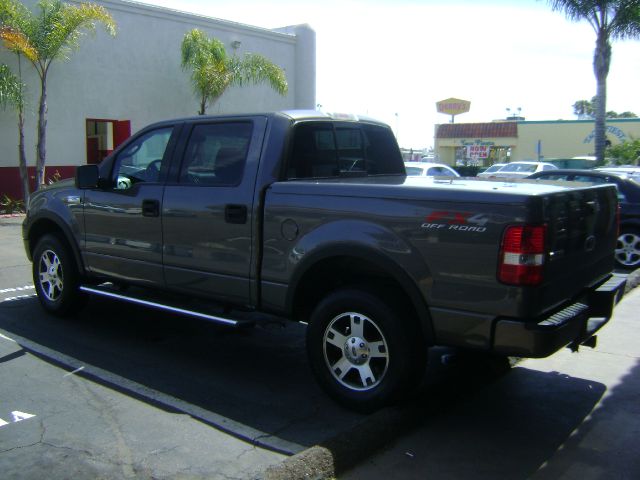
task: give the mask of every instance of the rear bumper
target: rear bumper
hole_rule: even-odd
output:
[[[577,346],[587,341],[601,328],[608,322],[612,315],[614,306],[619,302],[624,292],[627,277],[612,275],[603,283],[586,294],[575,303],[566,307],[552,315],[537,322],[526,322],[509,319],[498,319],[495,324],[492,346],[492,350],[497,353],[513,356],[540,358],[548,356],[560,349],[571,344]]]

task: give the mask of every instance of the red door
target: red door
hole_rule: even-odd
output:
[[[125,120],[123,121],[114,121],[113,136],[113,148],[116,148],[131,136],[131,120]]]

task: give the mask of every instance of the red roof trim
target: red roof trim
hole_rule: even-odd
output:
[[[443,124],[438,126],[436,133],[436,138],[485,138],[508,137],[518,137],[517,122],[497,122],[495,123],[477,123],[455,124]]]

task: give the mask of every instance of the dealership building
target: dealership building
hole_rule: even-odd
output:
[[[566,120],[544,121],[505,120],[485,123],[452,123],[435,125],[434,149],[439,161],[451,165],[469,165],[488,166],[494,163],[506,163],[511,161],[534,160],[569,159],[577,157],[591,157],[595,155],[593,120]],[[607,144],[613,145],[640,138],[640,118],[631,119],[607,119],[606,124]]]
[[[68,61],[54,61],[49,73],[47,93],[48,115],[47,140],[47,177],[71,177],[77,165],[98,162],[134,132],[148,124],[160,120],[195,115],[200,104],[193,91],[188,72],[182,71],[180,46],[185,33],[196,28],[223,42],[229,54],[241,56],[246,53],[261,54],[285,70],[289,88],[287,96],[281,96],[267,85],[232,87],[208,110],[208,114],[243,113],[291,109],[313,109],[316,105],[316,59],[315,32],[307,25],[297,25],[271,30],[134,2],[119,0],[93,1],[105,7],[116,21],[118,35],[111,37],[99,26],[94,37],[91,33],[82,38],[79,50],[72,52]],[[0,110],[0,196],[7,194],[14,198],[22,198],[18,168],[18,139],[17,116],[11,108]],[[25,117],[25,143],[28,164],[33,177],[36,153],[36,134],[39,81],[35,70],[22,59],[23,79],[27,85],[27,109]],[[0,47],[0,63],[8,64],[14,72],[18,71],[17,56]],[[36,1],[24,1],[29,8],[35,9]]]

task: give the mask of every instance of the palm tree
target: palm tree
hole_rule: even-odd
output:
[[[573,105],[574,113],[580,120],[589,118],[593,118],[593,105],[591,101],[587,100],[577,100]]]
[[[611,61],[612,48],[610,41],[635,38],[640,37],[640,0],[550,0],[549,3],[554,11],[562,11],[572,21],[586,20],[592,27],[596,34],[596,45],[594,53],[593,66],[597,84],[595,108],[595,151],[597,163],[603,164],[606,143],[605,130],[606,106],[606,83]]]
[[[90,3],[81,3],[77,5],[66,4],[59,0],[39,0],[38,5],[39,14],[33,13],[17,0],[0,0],[0,37],[9,50],[24,55],[37,71],[40,81],[40,94],[38,114],[36,174],[36,188],[45,184],[46,144],[47,106],[47,79],[52,63],[56,60],[65,60],[72,50],[78,47],[81,36],[84,31],[94,32],[97,23],[102,23],[109,34],[115,35],[115,24],[110,14],[101,6]]]
[[[215,38],[208,38],[201,30],[193,29],[184,36],[181,47],[181,66],[186,71],[191,70],[191,79],[194,90],[200,101],[199,115],[204,115],[208,106],[210,106],[232,85],[243,86],[249,83],[255,84],[267,83],[277,92],[282,95],[287,94],[288,86],[284,71],[279,67],[261,55],[246,53],[243,59],[234,55],[228,56],[223,43]]]
[[[24,206],[28,208],[28,203],[30,190],[24,142],[24,112],[25,100],[24,93],[25,87],[21,79],[21,71],[18,77],[14,75],[7,65],[0,64],[0,105],[4,110],[9,105],[15,108],[18,118],[19,150],[19,168],[22,186]],[[18,55],[18,65],[20,71],[20,59]]]

